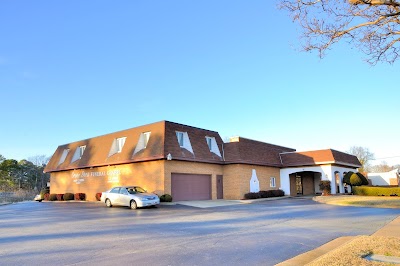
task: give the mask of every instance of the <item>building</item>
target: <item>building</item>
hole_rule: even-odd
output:
[[[298,152],[294,149],[239,137],[232,138],[225,144],[217,132],[167,121],[159,122],[58,146],[45,169],[51,175],[50,182],[51,193],[86,193],[87,200],[95,200],[95,194],[119,185],[138,185],[158,194],[171,194],[174,200],[239,199],[250,190],[250,180],[254,174],[258,182],[256,190],[283,189],[287,195],[304,195],[319,193],[319,180],[331,180],[333,193],[345,192],[341,181],[346,171],[353,171],[361,165],[355,156],[329,149],[320,151]]]
[[[373,186],[399,186],[400,184],[399,182],[400,178],[400,169],[395,169],[393,170],[388,172],[380,173],[368,173],[368,178]]]

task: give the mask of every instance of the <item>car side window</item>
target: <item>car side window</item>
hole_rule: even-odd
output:
[[[115,187],[117,188],[113,188],[110,192],[111,193],[119,193],[120,189],[119,187]]]
[[[121,188],[120,193],[120,194],[124,194],[127,195],[128,193],[127,189],[125,188]]]

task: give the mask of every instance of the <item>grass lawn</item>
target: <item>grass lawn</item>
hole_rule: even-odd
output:
[[[308,266],[337,265],[389,265],[386,263],[366,260],[364,257],[371,254],[389,256],[400,257],[400,238],[390,237],[366,236],[360,236],[340,247],[331,251],[308,264]]]
[[[372,196],[367,196],[345,195],[333,196],[322,196],[314,197],[314,200],[321,203],[332,204],[332,205],[351,206],[373,207],[380,208],[400,208],[400,197],[396,197]]]

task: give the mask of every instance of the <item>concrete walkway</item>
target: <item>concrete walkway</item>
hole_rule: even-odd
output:
[[[176,204],[194,207],[201,208],[206,208],[219,207],[236,205],[241,204],[248,204],[256,202],[265,201],[277,200],[290,198],[290,196],[283,196],[281,197],[276,197],[266,198],[247,200],[212,200],[190,201],[180,201],[169,203],[162,203],[160,204],[167,205],[176,205]]]

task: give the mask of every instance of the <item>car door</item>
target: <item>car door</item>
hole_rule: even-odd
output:
[[[121,188],[120,191],[119,199],[120,203],[120,205],[126,206],[130,206],[130,195],[127,190],[126,188]]]
[[[109,193],[108,197],[110,200],[113,206],[114,205],[120,205],[120,199],[119,201],[120,193],[120,187],[116,187],[112,189],[111,190]]]

